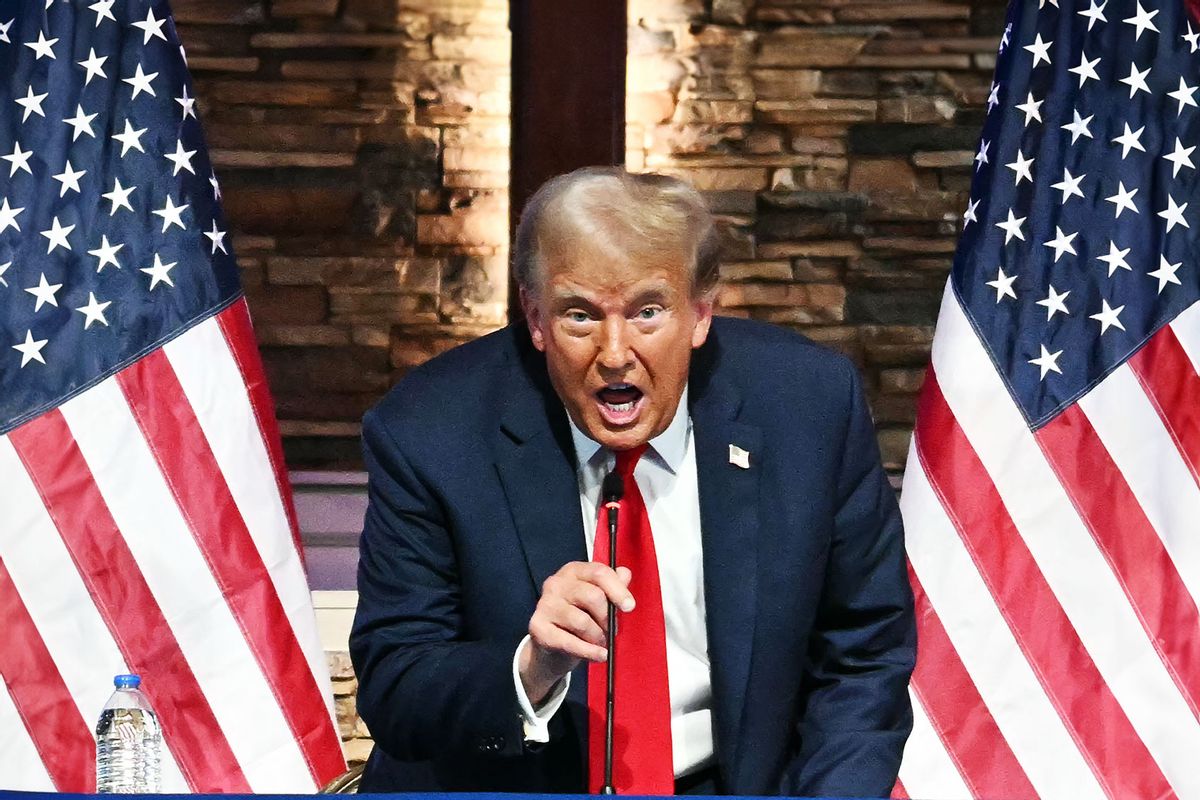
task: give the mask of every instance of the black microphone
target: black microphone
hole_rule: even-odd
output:
[[[616,794],[613,780],[614,694],[615,660],[615,641],[617,629],[616,609],[610,599],[608,604],[607,639],[607,670],[604,781],[600,794],[609,795]],[[609,566],[615,571],[617,567],[617,538],[619,503],[624,494],[624,483],[620,475],[615,472],[609,472],[605,477],[602,484],[602,497],[607,516],[609,539]]]

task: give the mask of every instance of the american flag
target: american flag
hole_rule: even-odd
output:
[[[1010,4],[953,270],[945,292],[903,487],[902,505],[920,628],[920,656],[912,687],[916,721],[901,770],[902,787],[913,797],[1102,798],[1200,797],[1200,417],[1200,193],[1196,179],[1200,155],[1200,27],[1180,0],[1030,0]]]
[[[164,731],[163,791],[309,792],[344,769],[332,712],[329,682],[299,551],[274,417],[219,201],[221,192],[206,153],[185,58],[166,3],[161,0],[0,0],[0,621],[0,788],[89,792],[95,790],[93,729],[117,673],[137,672]]]

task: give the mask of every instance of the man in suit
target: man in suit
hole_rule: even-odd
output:
[[[699,194],[676,179],[589,168],[555,179],[539,190],[522,215],[513,260],[526,320],[454,350],[411,372],[363,421],[370,499],[361,546],[358,610],[350,644],[359,682],[358,709],[377,741],[364,778],[363,790],[580,792],[601,786],[607,603],[618,609],[614,778],[618,793],[697,793],[886,796],[894,783],[912,717],[906,688],[915,658],[915,629],[898,510],[879,458],[856,371],[848,361],[788,331],[748,321],[712,317],[718,270],[716,232]],[[613,469],[622,477],[616,571],[610,569],[601,479]]]

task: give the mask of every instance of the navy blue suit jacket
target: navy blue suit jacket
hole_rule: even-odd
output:
[[[759,323],[717,318],[705,345],[693,353],[688,390],[698,472],[716,762],[724,792],[751,795],[887,796],[912,722],[907,687],[915,656],[915,629],[897,504],[882,468],[856,371],[851,363],[793,333]],[[521,326],[513,326],[444,354],[412,372],[363,421],[370,499],[361,546],[358,610],[349,646],[359,680],[358,709],[378,743],[365,775],[364,790],[584,791],[586,751],[586,669],[577,670],[566,704],[551,723],[551,743],[538,748],[525,745],[512,678],[512,655],[525,633],[543,582],[567,562],[586,559],[574,453],[565,411],[549,382],[544,361]],[[731,443],[751,453],[749,470],[729,463]]]

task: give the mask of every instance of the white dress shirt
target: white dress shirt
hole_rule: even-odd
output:
[[[713,753],[711,678],[707,644],[698,486],[692,423],[688,414],[686,386],[670,427],[649,442],[650,447],[635,466],[634,477],[647,507],[658,564],[666,637],[674,773],[678,778],[711,764]],[[583,532],[590,558],[597,526],[599,497],[603,477],[615,466],[615,456],[570,423],[577,458],[580,501],[585,523]],[[518,672],[519,654],[529,640],[527,636],[518,647],[513,662],[513,674],[528,741],[545,742],[549,740],[548,723],[564,700],[570,680],[570,674],[555,687],[539,709],[534,709],[525,692]]]

